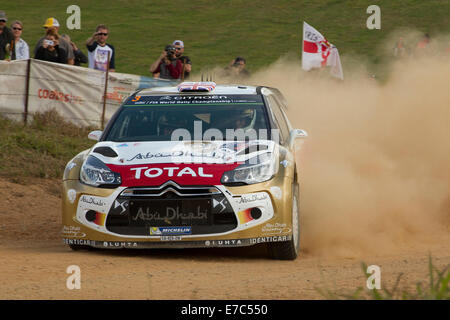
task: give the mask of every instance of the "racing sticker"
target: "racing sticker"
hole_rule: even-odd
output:
[[[265,234],[266,235],[276,235],[289,234],[293,231],[292,230],[286,223],[268,223],[263,226],[262,227],[261,232]]]
[[[69,189],[67,192],[67,197],[70,203],[73,204],[75,202],[77,194],[76,190],[73,189]]]
[[[120,205],[115,200],[117,196],[124,188],[118,188],[107,197],[103,197],[86,194],[80,196],[77,207],[76,219],[84,225],[101,231],[105,231],[105,225],[107,214],[110,208],[116,209],[119,213],[122,212],[124,204]]]
[[[78,203],[81,208],[86,209],[90,209],[106,213],[109,208],[109,205],[105,198],[89,195],[82,195],[80,198]]]
[[[122,186],[158,186],[170,180],[174,181],[180,185],[217,185],[221,184],[220,180],[224,172],[235,169],[240,163],[222,164],[185,164],[155,163],[146,165],[120,165],[106,164],[112,171],[120,173],[122,178]]]
[[[193,232],[192,231],[190,226],[176,226],[172,227],[150,227],[150,235],[166,236],[169,235],[169,236],[174,235],[189,235]]]
[[[169,106],[173,105],[200,104],[246,104],[244,105],[255,104],[263,105],[262,96],[258,95],[166,95],[164,96],[138,96],[129,98],[124,105],[124,107],[142,106],[149,105],[165,105]]]
[[[79,238],[83,238],[86,237],[86,233],[82,232],[80,228],[80,227],[64,225],[61,234],[62,232],[63,237]]]
[[[237,211],[237,216],[239,221],[239,225],[238,230],[241,228],[242,229],[260,224],[272,218],[274,213],[272,203],[269,194],[265,192],[260,192],[256,193],[251,193],[233,197],[234,207],[235,211]]]

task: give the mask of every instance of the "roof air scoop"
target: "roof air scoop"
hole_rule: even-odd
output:
[[[177,87],[179,92],[210,92],[214,90],[216,86],[216,82],[206,81],[204,82],[184,82],[178,85]]]

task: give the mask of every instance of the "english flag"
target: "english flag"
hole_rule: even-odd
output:
[[[304,21],[303,28],[302,64],[302,68],[307,71],[309,71],[314,68],[321,68],[327,66],[331,67],[330,70],[330,74],[335,77],[340,78],[342,81],[344,78],[339,53],[337,48],[326,40],[324,36],[314,28],[305,22]]]

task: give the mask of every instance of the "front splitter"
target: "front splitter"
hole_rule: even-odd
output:
[[[67,245],[79,245],[105,249],[140,249],[163,248],[205,248],[228,247],[242,247],[255,245],[263,243],[276,242],[284,242],[292,240],[292,235],[282,235],[278,236],[272,236],[252,238],[240,239],[214,240],[188,241],[104,241],[81,239],[63,239],[63,243]]]

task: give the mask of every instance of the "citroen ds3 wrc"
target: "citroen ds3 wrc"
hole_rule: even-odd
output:
[[[92,247],[109,249],[120,248],[150,248],[235,247],[262,244],[267,247],[269,258],[291,260],[298,256],[300,244],[299,199],[299,179],[295,154],[300,154],[307,134],[304,130],[293,129],[286,115],[286,102],[280,91],[274,88],[259,86],[217,85],[212,82],[184,82],[177,86],[143,89],[129,96],[112,117],[104,130],[91,132],[88,137],[97,141],[90,149],[81,152],[68,162],[64,172],[62,202],[63,242],[75,250]]]

